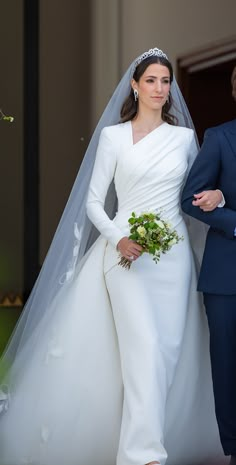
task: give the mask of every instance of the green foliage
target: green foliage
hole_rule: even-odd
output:
[[[0,120],[6,121],[12,123],[14,121],[14,117],[13,116],[9,116],[5,115],[1,109],[0,110]]]
[[[138,216],[136,216],[135,212],[132,212],[131,216],[128,220],[130,227],[130,232],[129,239],[134,241],[143,247],[143,253],[148,253],[152,255],[155,263],[159,261],[162,253],[164,254],[171,249],[171,247],[184,238],[179,236],[178,235],[177,231],[166,221],[162,218],[160,213],[156,212],[145,212]],[[132,262],[122,256],[119,264],[128,269],[130,268]]]

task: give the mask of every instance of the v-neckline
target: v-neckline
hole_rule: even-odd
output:
[[[133,131],[132,122],[130,119],[129,123],[129,127],[131,142],[131,144],[133,147],[140,143],[145,139],[156,131],[160,130],[159,129],[167,124],[165,121],[151,131],[136,142],[134,144]]]

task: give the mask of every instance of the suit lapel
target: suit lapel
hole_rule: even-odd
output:
[[[225,136],[235,156],[236,156],[236,119],[233,120],[233,121],[229,123],[228,127],[224,131]]]

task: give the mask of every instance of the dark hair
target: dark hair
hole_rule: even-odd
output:
[[[140,62],[140,63],[136,68],[133,75],[133,79],[138,83],[140,79],[149,65],[157,63],[167,67],[170,73],[170,84],[173,80],[173,69],[171,64],[168,59],[164,57],[155,56],[151,56]],[[131,87],[130,93],[123,103],[120,114],[122,123],[131,120],[136,116],[138,109],[138,101],[135,101],[133,93],[133,89]],[[173,103],[172,99],[171,92],[170,92],[168,101],[164,105],[162,109],[162,120],[172,125],[177,125],[178,121],[176,117],[169,112],[171,108]]]

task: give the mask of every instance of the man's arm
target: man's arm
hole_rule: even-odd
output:
[[[203,211],[200,207],[193,203],[196,201],[194,194],[202,193],[203,191],[214,190],[218,188],[221,165],[221,158],[220,145],[217,132],[216,130],[210,129],[206,133],[202,147],[191,169],[182,194],[182,208],[184,212],[211,226],[232,239],[234,238],[234,232],[236,224],[236,211],[225,207],[223,208],[216,208],[212,211]]]

